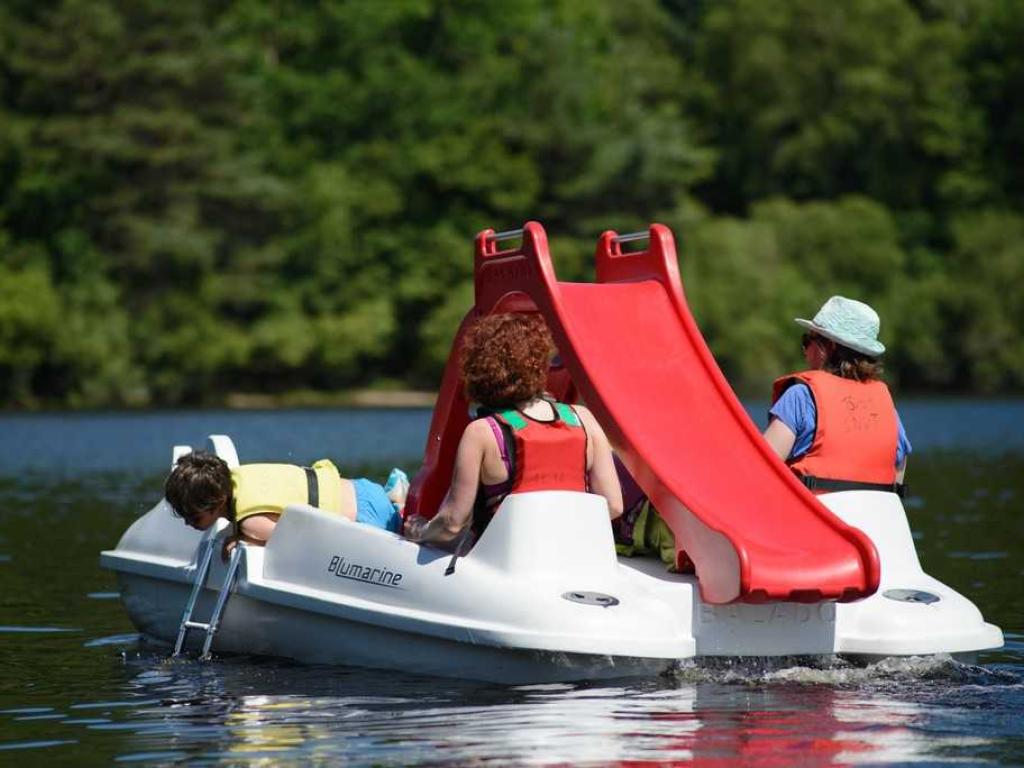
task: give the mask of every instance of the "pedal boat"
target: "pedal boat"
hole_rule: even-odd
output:
[[[219,554],[227,522],[201,533],[185,526],[163,499],[131,525],[114,549],[101,553],[101,565],[116,573],[123,602],[134,625],[148,640],[171,645],[180,632],[185,608],[208,551],[210,571],[198,593],[192,620],[209,618],[223,591],[223,613],[208,634],[214,652],[284,657],[304,662],[396,669],[416,673],[518,684],[657,674],[693,657],[750,657],[842,654],[862,659],[931,654],[969,655],[1003,645],[1001,630],[985,622],[973,603],[921,570],[901,500],[892,493],[850,490],[820,497],[837,516],[866,532],[876,545],[882,565],[881,585],[875,594],[857,602],[707,604],[701,598],[697,576],[668,573],[661,562],[648,558],[616,558],[606,504],[600,496],[567,492],[539,492],[509,496],[475,546],[462,557],[306,506],[288,507],[267,546],[242,546],[233,578]],[[232,465],[238,455],[227,436],[213,436],[213,448]],[[203,632],[184,632],[184,648],[197,650],[204,642]]]

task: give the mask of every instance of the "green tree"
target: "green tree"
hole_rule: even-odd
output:
[[[729,378],[744,391],[764,394],[768,382],[783,372],[802,365],[794,317],[810,317],[831,294],[843,294],[870,302],[882,315],[885,330],[898,324],[896,297],[892,289],[904,269],[905,257],[894,220],[882,206],[864,198],[850,197],[831,203],[818,202],[801,204],[777,198],[754,206],[750,220],[714,217],[699,221],[684,238],[681,263],[690,303],[714,353]]]
[[[699,0],[509,0],[267,1],[8,0],[0,15],[0,403],[89,405],[217,402],[233,391],[272,393],[394,383],[435,386],[456,326],[472,299],[472,234],[542,220],[561,279],[590,280],[594,239],[605,228],[629,231],[663,220],[680,236],[689,297],[716,354],[733,380],[753,392],[800,360],[791,318],[811,313],[832,292],[872,301],[882,314],[889,371],[910,387],[1018,388],[1019,309],[1013,296],[1024,185],[1020,161],[1023,10],[1014,0]]]
[[[420,382],[433,385],[446,356],[434,350],[440,327],[453,333],[456,320],[448,302],[451,286],[466,283],[472,267],[470,235],[487,226],[516,226],[528,218],[540,218],[554,231],[567,236],[569,276],[577,274],[581,256],[574,238],[585,233],[589,251],[598,228],[643,226],[663,210],[673,210],[691,185],[710,172],[711,155],[695,141],[684,113],[685,73],[670,46],[673,21],[651,0],[606,5],[518,0],[502,4],[439,2],[365,4],[236,2],[222,24],[241,48],[251,39],[260,40],[260,53],[251,58],[253,98],[279,120],[266,126],[271,164],[286,174],[295,173],[307,204],[296,220],[288,258],[296,274],[315,275],[321,302],[354,307],[371,292],[387,292],[376,304],[384,329],[396,323],[405,333],[376,335],[361,365],[389,375],[414,373]]]
[[[997,183],[1004,201],[1019,210],[1024,203],[1024,133],[1024,45],[1024,4],[1013,0],[991,0],[984,4],[978,21],[974,26],[966,62],[974,97],[984,112],[987,128],[985,145],[986,171]]]
[[[13,270],[0,262],[0,399],[22,405],[31,404],[33,398],[32,383],[48,353],[54,346],[60,333],[60,304],[58,296],[45,270],[37,265]]]
[[[987,188],[976,159],[980,124],[968,98],[966,75],[957,63],[966,40],[962,28],[943,18],[926,21],[905,0],[844,0],[828,3],[809,0],[729,0],[709,7],[697,49],[702,75],[712,84],[702,108],[702,122],[710,129],[723,158],[708,193],[714,204],[740,212],[748,202],[772,195],[829,199],[852,193],[865,194],[899,211],[922,209],[934,212],[982,198]]]
[[[15,171],[5,189],[4,221],[15,240],[38,243],[49,254],[57,287],[66,286],[78,323],[96,328],[111,308],[122,307],[135,321],[127,325],[131,343],[125,345],[121,330],[92,334],[96,353],[118,356],[108,367],[126,374],[138,364],[152,375],[132,383],[132,396],[109,389],[114,376],[84,364],[84,354],[67,349],[55,363],[65,373],[63,391],[50,391],[56,396],[92,390],[92,398],[170,401],[203,399],[225,364],[237,360],[237,346],[222,343],[232,337],[233,305],[208,286],[214,270],[229,272],[264,242],[279,203],[259,166],[235,145],[234,128],[245,112],[227,87],[232,55],[220,47],[211,27],[216,11],[204,2],[122,4],[69,0],[25,10],[3,27],[3,94],[6,108],[18,115],[2,143]],[[87,247],[66,247],[69,242],[85,242]],[[170,327],[170,323],[188,324],[192,329]],[[107,384],[87,381],[94,374]]]
[[[985,392],[995,392],[1004,389],[1021,389],[1024,383],[1024,292],[1020,288],[1024,283],[1024,217],[1018,213],[991,210],[959,216],[953,227],[955,245],[951,280],[947,286],[948,316],[951,322],[947,332],[949,353],[959,352],[966,370],[960,384]]]

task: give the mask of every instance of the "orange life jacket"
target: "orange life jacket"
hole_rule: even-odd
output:
[[[777,379],[773,387],[772,404],[776,402],[786,388],[798,382],[807,384],[815,403],[817,414],[816,429],[812,443],[807,453],[786,462],[810,489],[818,492],[851,489],[856,487],[898,491],[895,466],[898,436],[898,425],[895,407],[887,386],[881,381],[858,382],[820,370],[795,373]]]

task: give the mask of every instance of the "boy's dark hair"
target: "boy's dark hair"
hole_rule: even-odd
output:
[[[196,451],[180,457],[166,481],[164,495],[177,516],[187,519],[192,518],[203,512],[226,505],[230,519],[234,517],[231,502],[233,489],[230,471],[226,463],[217,455],[204,451]]]

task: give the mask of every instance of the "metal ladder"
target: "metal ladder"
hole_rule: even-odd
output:
[[[233,588],[242,554],[243,545],[240,541],[232,551],[227,570],[209,622],[191,621],[198,598],[205,586],[211,563],[215,550],[215,538],[210,538],[199,564],[191,593],[184,610],[174,649],[173,656],[180,656],[189,629],[200,629],[206,632],[200,658],[204,660],[210,658],[210,649],[215,635],[218,630],[221,618],[228,596]]]

